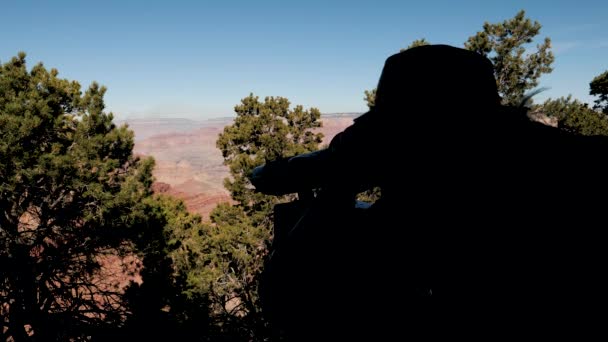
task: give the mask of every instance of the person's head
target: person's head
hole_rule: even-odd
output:
[[[405,155],[425,177],[435,174],[437,179],[448,179],[438,174],[446,170],[453,170],[448,174],[455,175],[484,169],[479,165],[486,159],[488,149],[505,149],[506,142],[511,141],[510,136],[522,132],[530,125],[526,115],[512,115],[526,112],[513,113],[514,108],[502,106],[492,64],[488,58],[474,52],[445,45],[430,45],[412,48],[392,56],[387,59],[379,81],[374,107],[367,113],[355,119],[360,125],[368,127],[369,137],[366,143],[371,143],[378,148],[377,160],[388,160],[388,171],[382,173],[386,176],[385,187],[398,186],[403,178],[403,171],[391,163],[392,156],[398,153]]]
[[[496,108],[500,105],[500,97],[498,93],[492,63],[485,57],[474,52],[446,45],[429,45],[412,48],[392,56],[387,59],[379,81],[375,100],[374,115],[387,115],[394,119],[409,121],[409,116],[420,115],[432,116],[437,115],[446,118],[453,112],[467,111],[472,115]],[[399,116],[408,116],[408,118],[399,118]]]

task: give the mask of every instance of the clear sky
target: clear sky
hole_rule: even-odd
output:
[[[285,96],[294,104],[318,107],[323,113],[364,111],[363,90],[375,87],[385,59],[415,39],[424,37],[431,42],[461,46],[467,38],[481,29],[484,21],[497,22],[513,17],[519,9],[526,9],[527,16],[542,23],[541,37],[551,37],[556,58],[553,73],[541,79],[541,86],[551,87],[539,99],[569,95],[590,103],[588,84],[593,77],[608,69],[608,0],[467,1],[406,1],[358,0],[340,1],[323,0],[273,1],[178,1],[109,1],[1,1],[0,5],[0,61],[5,62],[19,51],[27,52],[30,65],[42,61],[48,67],[56,67],[63,77],[77,80],[86,85],[95,80],[109,88],[106,98],[107,107],[119,118],[136,117],[171,117],[208,118],[233,115],[233,106],[251,92],[260,96]]]

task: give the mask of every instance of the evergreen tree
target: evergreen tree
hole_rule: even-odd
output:
[[[608,114],[608,71],[601,74],[594,78],[590,84],[590,95],[598,96],[598,99],[595,100],[595,104],[594,108],[600,110],[605,114]]]
[[[143,283],[132,283],[125,293],[126,306],[131,312],[124,328],[119,329],[113,333],[135,340],[184,340],[197,341],[207,340],[211,333],[209,311],[209,283],[216,279],[209,279],[208,254],[211,246],[209,232],[199,215],[189,213],[182,201],[163,195],[149,196],[143,200],[144,212],[137,224],[139,233],[134,242],[138,256],[143,262],[143,267],[139,273]],[[201,280],[200,273],[207,276]]]
[[[483,30],[470,37],[465,44],[466,49],[477,52],[489,58],[493,63],[498,90],[503,99],[503,104],[518,105],[524,98],[525,93],[539,84],[539,78],[544,74],[552,71],[551,65],[555,58],[550,50],[551,42],[549,38],[545,38],[543,43],[537,45],[535,52],[526,54],[526,44],[532,43],[535,36],[539,34],[541,26],[537,21],[533,22],[525,16],[525,11],[521,10],[511,19],[496,24],[484,23]]]
[[[124,126],[119,128],[112,123],[112,115],[104,112],[103,97],[106,89],[94,83],[82,94],[79,83],[58,78],[55,68],[48,71],[41,63],[27,71],[24,52],[0,67],[0,165],[0,307],[4,337],[20,341],[32,336],[39,340],[66,339],[83,334],[89,327],[117,324],[123,321],[127,312],[116,284],[106,277],[100,266],[111,255],[129,255],[131,248],[125,237],[132,233],[130,225],[141,212],[141,202],[150,192],[152,161],[135,158],[132,154],[133,133]]]
[[[77,82],[59,78],[57,70],[48,70],[40,63],[28,71],[24,52],[0,67],[0,230],[0,335],[3,340],[71,340],[124,334],[139,321],[142,327],[151,323],[160,331],[168,328],[165,324],[172,322],[183,325],[198,318],[197,331],[202,333],[208,308],[203,299],[188,296],[188,290],[195,287],[184,280],[189,270],[183,260],[190,257],[187,249],[198,240],[186,239],[204,229],[199,219],[187,213],[184,206],[171,200],[153,197],[151,192],[153,160],[133,157],[133,133],[126,126],[115,127],[111,113],[104,112],[104,96],[106,88],[93,83],[83,94]],[[128,276],[135,280],[139,273],[144,284],[127,287]],[[148,322],[149,317],[160,318]]]
[[[413,41],[410,45],[405,48],[400,50],[400,52],[402,52],[415,47],[430,45],[430,43],[424,38],[420,38],[422,39],[417,39]]]
[[[225,204],[218,205],[211,214],[212,226],[210,235],[213,241],[209,248],[208,265],[212,265],[215,282],[210,283],[212,296],[216,313],[223,311],[224,321],[232,324],[231,331],[240,330],[242,335],[259,333],[263,330],[257,295],[257,278],[262,267],[272,235],[272,209],[276,203],[293,199],[293,195],[280,197],[263,195],[255,192],[247,177],[255,167],[270,161],[317,150],[322,139],[322,134],[316,131],[321,126],[320,113],[316,108],[304,109],[301,105],[290,109],[290,101],[281,97],[267,97],[261,102],[257,96],[251,94],[235,107],[236,117],[233,124],[226,127],[219,137],[217,145],[222,152],[225,164],[229,166],[231,178],[225,180],[225,185],[236,202],[233,206]]]
[[[377,88],[373,88],[372,90],[365,90],[364,93],[364,99],[369,109],[373,108],[375,105],[375,100],[376,96]]]
[[[320,113],[315,107],[305,111],[301,105],[290,110],[290,104],[287,99],[280,97],[266,97],[263,103],[251,93],[235,107],[236,117],[232,125],[225,127],[224,131],[219,137],[217,144],[224,158],[224,162],[229,168],[232,179],[225,179],[225,186],[230,192],[232,197],[244,211],[248,215],[252,217],[254,224],[259,224],[266,218],[276,201],[275,196],[268,196],[255,192],[247,177],[255,167],[279,158],[288,157],[316,150],[322,139],[322,134],[313,131],[321,126]]]
[[[549,99],[544,102],[540,108],[541,112],[548,116],[557,118],[559,128],[576,134],[585,135],[608,135],[608,115],[596,111],[590,108],[585,104],[569,96],[565,98]]]

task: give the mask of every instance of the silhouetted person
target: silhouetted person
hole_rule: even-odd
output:
[[[365,334],[376,340],[416,338],[463,337],[491,340],[503,337],[548,337],[574,325],[574,311],[587,309],[605,288],[600,290],[598,232],[587,220],[603,218],[602,211],[593,197],[596,192],[607,194],[600,155],[607,152],[603,137],[577,137],[529,120],[524,109],[501,106],[491,62],[480,54],[444,45],[411,48],[387,59],[378,84],[375,107],[334,138],[327,149],[308,155],[270,163],[251,177],[253,183],[260,192],[279,194],[322,189],[277,247],[262,282],[262,294],[269,317],[293,339],[320,340],[328,337],[348,339]],[[364,213],[354,211],[354,194],[373,186],[381,187],[382,197]]]

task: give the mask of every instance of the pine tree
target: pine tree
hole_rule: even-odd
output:
[[[534,38],[540,33],[541,26],[539,22],[531,20],[525,16],[525,11],[521,10],[512,19],[506,20],[501,23],[492,24],[487,22],[483,24],[483,30],[470,37],[465,44],[466,49],[477,52],[487,57],[492,61],[499,92],[503,99],[503,104],[518,105],[524,98],[524,94],[538,85],[541,76],[552,71],[551,65],[555,58],[550,50],[551,42],[549,38],[545,38],[542,44],[536,45],[536,51],[526,54],[526,44],[532,43]]]
[[[590,108],[585,104],[570,97],[554,99],[556,100],[549,99],[543,103],[540,109],[546,116],[558,118],[558,128],[580,135],[608,135],[608,115],[596,111]]]
[[[255,167],[270,161],[316,150],[322,139],[322,133],[312,131],[321,126],[320,113],[315,107],[305,111],[301,105],[290,110],[290,104],[287,99],[280,97],[268,97],[262,102],[252,94],[245,98],[234,108],[237,115],[233,124],[226,127],[217,142],[217,147],[221,150],[226,164],[230,169],[231,179],[225,179],[225,186],[230,192],[232,197],[245,212],[253,218],[255,224],[261,223],[270,211],[276,201],[276,197],[263,195],[255,192],[247,177]]]
[[[211,289],[216,310],[224,310],[226,323],[232,321],[247,333],[263,331],[257,292],[257,278],[262,267],[272,235],[272,212],[274,204],[294,198],[290,196],[276,197],[256,193],[247,177],[254,168],[269,161],[292,156],[317,150],[322,140],[322,134],[316,130],[321,127],[320,112],[315,108],[305,109],[301,106],[290,107],[290,101],[281,97],[267,97],[261,102],[257,96],[251,94],[235,107],[236,117],[232,125],[225,127],[216,144],[222,152],[225,164],[229,167],[231,177],[225,180],[225,186],[230,192],[236,204],[232,206],[225,204],[218,205],[211,214],[213,243],[210,264],[216,273],[216,280]]]
[[[0,246],[0,305],[3,339],[25,340],[31,335],[40,340],[53,339],[67,339],[82,334],[91,327],[118,324],[125,319],[127,312],[115,279],[109,279],[101,265],[114,255],[128,255],[133,250],[126,239],[133,233],[131,225],[142,212],[141,200],[150,195],[152,160],[138,159],[132,155],[133,133],[125,127],[115,127],[111,113],[105,113],[103,98],[106,88],[94,83],[82,94],[78,82],[58,78],[57,69],[46,70],[41,63],[27,71],[24,52],[0,67]]]
[[[605,114],[608,114],[608,71],[606,71],[594,78],[590,84],[590,95],[597,96],[599,97],[595,101],[594,108],[600,110]]]
[[[430,43],[424,38],[420,38],[422,39],[417,39],[413,41],[410,45],[405,48],[400,50],[400,52],[402,52],[415,47],[430,45]]]
[[[130,314],[124,326],[114,331],[116,335],[134,340],[175,340],[206,341],[212,332],[209,311],[210,307],[209,296],[210,283],[216,280],[209,264],[213,237],[199,215],[189,213],[181,200],[162,195],[155,195],[143,199],[143,212],[136,224],[138,233],[132,240],[143,266],[139,272],[142,282],[138,283],[132,282],[124,296]]]
[[[160,327],[169,322],[191,322],[196,312],[199,318],[206,316],[207,306],[201,301],[185,300],[192,285],[180,280],[189,272],[186,264],[188,243],[199,241],[185,238],[198,234],[203,228],[199,219],[187,213],[184,206],[171,200],[154,197],[151,189],[154,161],[149,158],[141,159],[133,155],[133,132],[125,126],[116,127],[111,113],[104,112],[104,95],[107,89],[94,82],[83,94],[77,82],[59,78],[57,69],[48,70],[40,63],[28,71],[24,52],[0,66],[0,218],[0,333],[2,340],[72,340],[125,332],[121,327],[130,326],[146,317],[160,317],[166,312],[165,319],[154,322]],[[144,284],[126,287],[129,277],[134,281],[138,274],[144,279]],[[197,322],[197,331],[201,332],[205,322]]]

